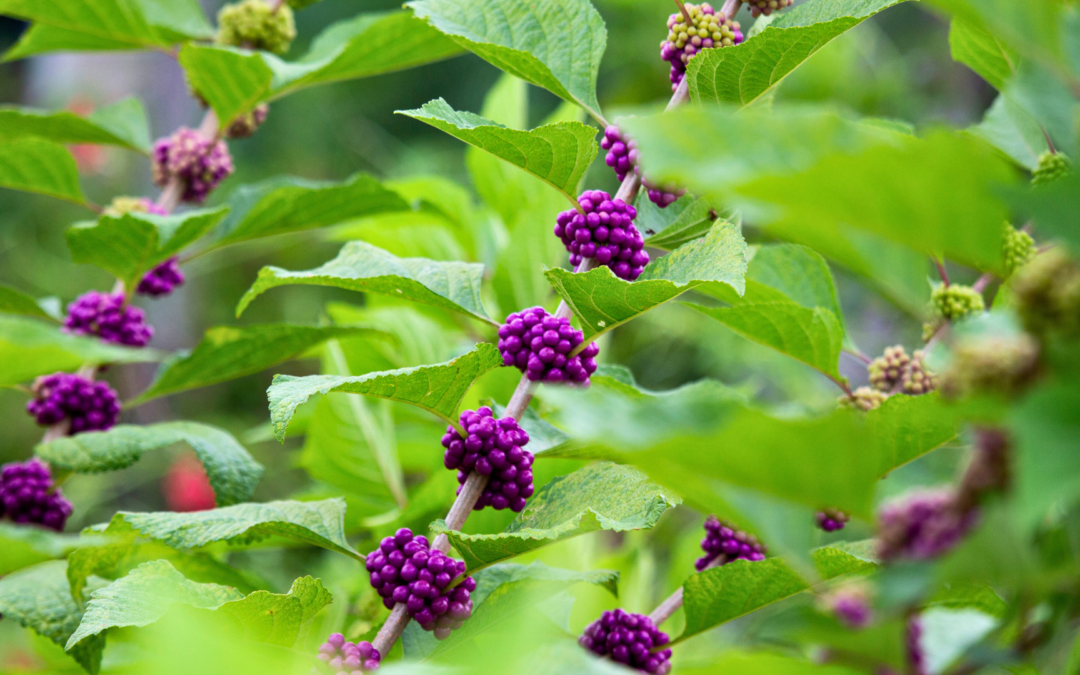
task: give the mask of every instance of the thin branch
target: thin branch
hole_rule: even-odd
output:
[[[688,27],[693,25],[691,17],[682,0],[674,0]]]
[[[726,0],[721,10],[721,13],[726,19],[733,20],[735,16],[741,7],[743,0]]]
[[[949,277],[943,262],[940,258],[933,256],[932,258],[938,270],[941,279],[944,285],[947,287],[950,285]]]

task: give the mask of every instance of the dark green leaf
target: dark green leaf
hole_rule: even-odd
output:
[[[139,99],[129,98],[100,109],[85,118],[66,111],[52,112],[9,106],[0,107],[0,142],[7,142],[18,138],[37,137],[62,144],[81,143],[116,145],[148,154],[150,148],[149,129],[145,111]]]
[[[31,137],[0,142],[0,187],[42,194],[84,205],[87,201],[81,189],[75,160],[64,146],[52,141]]]

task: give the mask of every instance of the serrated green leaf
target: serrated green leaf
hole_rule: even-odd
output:
[[[77,31],[37,23],[33,23],[21,35],[19,41],[0,58],[0,62],[10,62],[43,53],[69,51],[89,51],[132,50],[137,48],[127,43]]]
[[[29,566],[46,561],[66,557],[68,553],[82,546],[88,546],[100,542],[101,538],[95,537],[64,534],[31,525],[15,525],[10,523],[0,522],[0,575],[4,575]]]
[[[630,282],[617,278],[606,265],[585,273],[575,274],[560,268],[548,270],[545,274],[556,291],[581,320],[587,342],[594,340],[605,333],[701,284],[712,282],[727,284],[737,295],[744,291],[744,277],[746,273],[746,244],[737,225],[724,221],[713,226],[708,235],[691,242],[649,264],[636,282]]]
[[[251,111],[261,102],[270,98],[273,74],[262,53],[230,47],[203,45],[188,43],[183,46],[178,55],[178,60],[185,73],[189,85],[210,107],[220,120],[228,122]]]
[[[136,349],[104,343],[95,338],[65,334],[53,323],[45,323],[35,319],[9,315],[0,315],[0,386],[17,384],[38,376],[60,371],[74,371],[84,364],[131,363],[151,362],[161,360],[163,353],[150,349]]]
[[[66,575],[67,561],[57,560],[35,565],[0,578],[0,612],[3,616],[33,630],[63,647],[79,626],[83,615],[83,610],[72,597]],[[96,675],[100,668],[102,654],[105,644],[104,635],[88,640],[68,653],[91,675]],[[93,588],[101,588],[101,580],[93,580]]]
[[[241,599],[243,594],[232,588],[215,584],[203,584],[189,581],[166,560],[158,560],[141,564],[125,576],[106,587],[93,592],[78,628],[68,640],[65,649],[70,650],[85,639],[100,635],[109,628],[122,627],[142,627],[156,622],[175,604],[180,603],[207,609],[216,608],[227,602]]]
[[[257,642],[274,644],[292,648],[306,632],[315,614],[332,602],[331,594],[323,586],[320,580],[306,576],[295,580],[288,594],[274,594],[267,591],[258,591],[242,599],[222,604],[216,611],[230,616],[239,624],[245,638]]]
[[[87,201],[81,189],[75,160],[64,146],[52,141],[31,137],[0,142],[0,187],[42,194],[84,205]]]
[[[501,534],[485,535],[469,535],[448,529],[442,519],[431,525],[434,533],[446,533],[452,545],[461,555],[471,572],[518,556],[559,541],[598,530],[625,531],[652,528],[667,508],[675,506],[681,501],[660,486],[650,483],[645,475],[630,467],[601,462],[586,467],[566,476],[557,478],[538,490],[526,507]]]
[[[607,35],[603,20],[588,0],[545,0],[527,3],[514,0],[496,0],[480,3],[463,0],[417,0],[406,4],[419,17],[469,50],[503,70],[581,106],[595,118],[602,119],[595,91],[600,62],[606,46]]]
[[[361,292],[378,293],[454,311],[490,323],[495,323],[486,313],[481,302],[480,291],[484,268],[481,264],[457,262],[442,262],[419,258],[399,258],[381,249],[361,241],[354,241],[345,245],[334,259],[320,267],[312,270],[294,272],[275,267],[263,267],[253,285],[240,300],[237,309],[238,317],[255,298],[271,288],[287,285],[311,285],[335,287]]]
[[[56,320],[42,306],[39,301],[10,286],[0,283],[0,313],[27,316],[49,320]]]
[[[389,336],[377,329],[367,326],[308,326],[288,324],[262,324],[239,327],[221,326],[208,329],[202,340],[191,353],[180,356],[166,363],[148,389],[128,405],[138,405],[158,397],[214,384],[259,372],[279,363],[299,357],[312,347],[334,338],[366,334],[375,339]]]
[[[776,18],[762,31],[740,45],[703,50],[686,64],[691,98],[696,102],[711,102],[744,106],[753,104],[772,92],[785,77],[832,40],[877,13],[904,0],[811,0]]]
[[[978,125],[968,128],[969,132],[985,140],[1003,152],[1016,162],[1031,171],[1038,167],[1038,157],[1048,150],[1046,138],[1037,120],[1020,106],[1003,95],[999,95]]]
[[[649,200],[646,191],[641,191],[635,203],[638,214],[635,224],[645,237],[646,246],[672,251],[686,243],[706,235],[712,228],[717,216],[712,204],[707,200],[686,195],[664,209],[659,208]]]
[[[526,408],[518,421],[519,425],[529,436],[527,450],[535,455],[563,445],[571,440],[569,436],[540,417],[533,408]],[[489,400],[484,403],[492,407],[496,418],[501,418],[505,416],[505,407]]]
[[[458,426],[457,411],[463,397],[475,381],[483,374],[502,365],[502,357],[496,348],[488,343],[478,343],[475,349],[446,363],[370,373],[358,376],[319,375],[303,377],[277,375],[267,393],[275,432],[279,440],[283,440],[286,429],[297,407],[316,394],[325,395],[332,392],[360,394],[408,403],[428,411],[451,424]]]
[[[425,104],[421,109],[397,112],[431,125],[471,145],[519,167],[545,181],[572,201],[576,200],[578,184],[598,153],[595,128],[578,122],[561,122],[542,126],[530,131],[511,129],[473,113],[456,111],[441,98]]]
[[[1019,56],[1016,52],[982,27],[954,17],[950,24],[949,43],[953,59],[967,65],[996,89],[1003,90],[1006,82],[1015,72]]]
[[[147,452],[168,447],[182,442],[188,444],[195,452],[204,467],[219,504],[225,506],[239,503],[250,499],[264,469],[229,433],[217,428],[193,422],[165,422],[146,426],[120,425],[105,431],[83,433],[39,444],[34,453],[55,468],[78,473],[97,473],[125,468],[135,463]]]
[[[89,116],[84,118],[67,111],[52,112],[12,106],[0,106],[0,143],[24,137],[37,137],[63,144],[82,143],[115,145],[148,154],[150,144],[148,123],[144,109],[139,99],[129,98],[97,110]]]
[[[181,215],[163,216],[146,213],[129,213],[118,217],[103,215],[97,221],[77,224],[66,230],[66,239],[74,262],[95,265],[104,269],[123,281],[128,288],[134,288],[145,272],[191,245],[219,223],[228,213],[228,207],[188,211]]]

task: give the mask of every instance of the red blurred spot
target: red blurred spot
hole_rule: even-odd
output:
[[[168,509],[177,512],[189,512],[213,509],[216,505],[215,496],[202,465],[193,454],[185,454],[176,459],[163,481],[163,489]]]
[[[107,159],[105,151],[101,146],[92,144],[77,144],[69,146],[69,150],[74,158],[80,172],[92,174],[99,173],[104,169]],[[94,111],[95,105],[88,97],[77,95],[69,100],[67,107],[69,111],[77,115],[85,117]]]

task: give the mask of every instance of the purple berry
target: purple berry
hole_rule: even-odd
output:
[[[5,465],[0,470],[0,517],[6,516],[16,523],[32,523],[58,531],[62,531],[67,519],[72,514],[72,506],[59,489],[54,487],[50,470],[47,464],[35,457],[23,463],[13,463]]]
[[[691,19],[691,24],[687,24],[681,12],[671,15],[667,23],[669,30],[668,38],[661,43],[661,58],[671,64],[670,79],[673,91],[678,88],[685,76],[688,61],[703,49],[724,47],[740,44],[744,38],[738,23],[719,15],[708,3],[699,5],[686,4],[685,7]]]
[[[123,293],[112,294],[90,291],[80,296],[68,306],[68,313],[64,322],[63,331],[79,335],[96,335],[106,342],[114,343],[137,347],[144,347],[153,336],[155,330],[145,322],[145,315],[141,309],[126,304],[126,299]]]
[[[170,294],[176,288],[184,283],[185,277],[179,267],[177,257],[172,257],[156,266],[146,273],[138,285],[137,292],[140,294],[158,297]]]
[[[625,180],[627,174],[632,170],[638,175],[643,175],[638,161],[638,151],[636,142],[623,134],[616,126],[610,125],[605,130],[604,137],[601,141],[601,147],[608,151],[605,159],[606,163],[614,169],[619,181]],[[647,177],[642,177],[642,183],[647,188],[648,198],[660,208],[665,208],[679,199],[686,193],[686,189],[681,189],[676,186],[666,186],[662,188],[649,181]]]
[[[118,396],[105,382],[89,380],[74,374],[57,373],[38,378],[33,385],[34,398],[27,403],[27,412],[35,417],[38,425],[49,427],[68,420],[68,436],[88,431],[105,431],[116,424],[121,408]]]
[[[484,406],[475,411],[464,411],[460,417],[460,425],[468,432],[464,440],[454,427],[450,426],[442,438],[442,444],[445,449],[444,465],[447,469],[458,470],[457,480],[463,486],[471,470],[491,477],[474,509],[479,511],[488,505],[498,510],[509,508],[515,512],[522,511],[534,490],[530,468],[533,462],[533,455],[524,449],[529,440],[528,435],[512,417],[494,419],[491,408]]]
[[[902,558],[921,560],[935,558],[945,553],[958,543],[974,524],[976,517],[976,511],[961,509],[954,493],[948,489],[931,489],[917,491],[885,505],[879,513],[878,552],[880,558],[887,561]]]
[[[695,567],[699,572],[709,567],[720,566],[739,559],[753,561],[765,560],[766,547],[753,536],[711,515],[705,522],[706,537],[700,543],[705,554],[695,562]]]
[[[381,661],[381,655],[370,642],[365,641],[357,643],[346,641],[341,633],[334,633],[329,636],[326,642],[321,645],[318,651],[317,658],[327,664],[334,673],[343,672],[349,675],[361,675],[378,669]]]
[[[598,368],[595,359],[599,348],[594,342],[587,345],[577,354],[570,354],[584,342],[583,332],[573,328],[568,318],[549,315],[542,307],[534,307],[509,315],[498,331],[499,339],[498,347],[503,358],[504,365],[518,367],[531,381],[553,383],[562,382],[588,386],[590,375]],[[554,346],[549,346],[544,337],[551,332],[558,338]],[[466,455],[463,461],[465,467],[472,468],[470,455]]]
[[[838,531],[844,528],[850,517],[846,514],[838,509],[828,508],[815,514],[815,520],[818,527],[826,532]]]
[[[646,615],[628,613],[621,609],[603,612],[602,616],[588,626],[578,641],[581,646],[600,656],[609,658],[637,670],[655,675],[666,675],[671,669],[670,659],[671,649],[653,650],[669,643],[669,636],[658,629]]]
[[[862,583],[856,581],[834,588],[822,597],[824,607],[830,612],[841,622],[850,628],[855,629],[866,628],[871,622],[873,618],[868,587]]]
[[[560,238],[570,254],[570,263],[576,267],[586,258],[593,258],[599,263],[608,266],[618,277],[631,281],[636,280],[650,260],[648,254],[644,249],[644,239],[633,223],[637,210],[620,199],[612,200],[608,193],[600,191],[585,191],[578,199],[580,210],[569,210],[559,214],[554,232]],[[555,342],[547,344],[554,347],[559,340],[556,334]]]
[[[163,186],[175,177],[182,183],[182,201],[202,203],[211,191],[234,170],[232,159],[224,141],[204,138],[198,131],[182,127],[170,137],[159,139],[154,146],[152,156],[152,171],[155,184]]]
[[[793,4],[794,0],[748,0],[747,3],[750,9],[752,16],[756,18],[762,15],[769,16],[772,12],[777,11]]]

